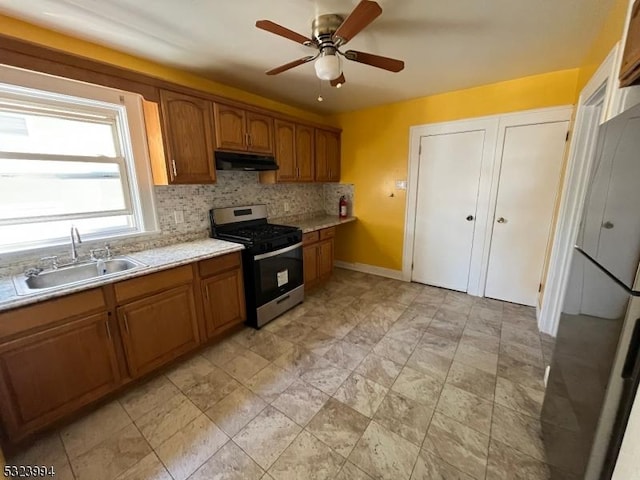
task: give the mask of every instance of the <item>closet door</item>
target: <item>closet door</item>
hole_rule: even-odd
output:
[[[460,291],[466,292],[468,287],[482,159],[486,132],[482,130],[469,131],[426,136],[421,138],[421,151],[419,163],[412,280],[418,282]]]
[[[489,257],[485,296],[520,304],[536,306],[540,281],[557,195],[569,121],[556,122],[506,127],[502,153],[496,205]]]

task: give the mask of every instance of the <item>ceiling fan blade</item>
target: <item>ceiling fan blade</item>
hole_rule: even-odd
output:
[[[330,85],[333,87],[337,87],[340,88],[346,81],[344,74],[343,72],[339,77],[335,79],[330,81]]]
[[[395,59],[358,51],[348,50],[343,55],[349,60],[365,64],[397,73],[404,69],[404,62],[400,60]]]
[[[309,56],[293,61],[270,70],[265,73],[268,75],[275,75],[283,72],[311,61],[315,59],[315,56]]]
[[[369,0],[362,0],[354,9],[338,28],[333,35],[334,38],[339,40],[340,45],[345,44],[366,27],[382,13],[382,9],[376,2]]]
[[[255,23],[256,27],[275,34],[294,41],[303,45],[307,44],[312,43],[311,39],[280,25],[268,20],[259,20]]]

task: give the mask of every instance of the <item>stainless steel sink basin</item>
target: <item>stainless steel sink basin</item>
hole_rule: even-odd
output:
[[[28,277],[23,274],[14,276],[13,279],[18,295],[26,295],[40,292],[47,290],[81,284],[99,278],[110,278],[119,274],[144,267],[145,265],[131,258],[124,256],[119,256],[108,260],[104,260],[104,273],[98,271],[98,264],[92,261],[43,271],[37,275]]]

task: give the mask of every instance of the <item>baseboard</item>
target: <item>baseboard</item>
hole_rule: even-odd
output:
[[[334,261],[334,265],[337,267],[360,272],[384,277],[404,281],[403,272],[399,270],[390,269],[367,264],[346,262],[342,261]]]

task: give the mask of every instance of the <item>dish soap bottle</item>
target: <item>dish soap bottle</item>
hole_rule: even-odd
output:
[[[346,196],[341,196],[339,202],[339,218],[346,218],[347,216],[347,201],[345,197]]]

